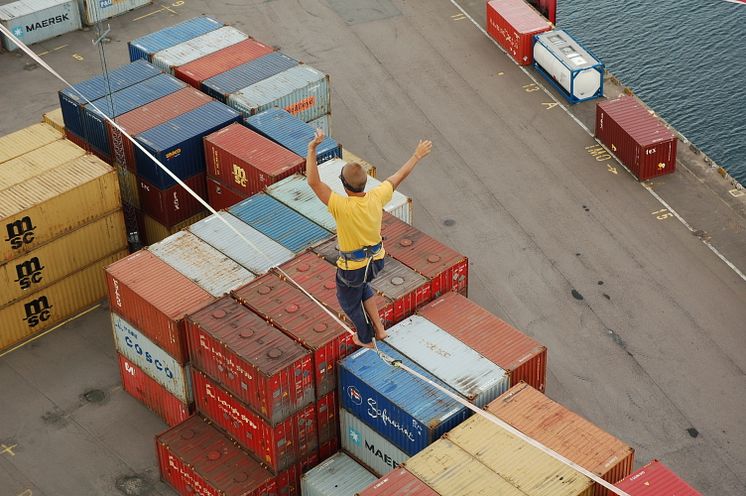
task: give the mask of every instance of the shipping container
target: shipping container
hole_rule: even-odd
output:
[[[247,284],[255,278],[253,274],[188,231],[180,231],[157,243],[150,246],[148,250],[213,296],[218,298],[234,289]]]
[[[651,114],[632,96],[623,96],[619,98],[602,102],[597,105],[595,135],[639,180],[646,180],[675,171],[677,151],[677,137]]]
[[[0,265],[0,307],[37,291],[113,253],[127,250],[127,239],[123,215],[121,209],[103,217],[51,241],[28,253]]]
[[[487,410],[497,417],[556,452],[609,482],[613,484],[631,473],[634,462],[634,449],[610,434],[605,432],[587,420],[553,401],[535,389],[524,383],[519,383],[499,398],[488,405]],[[594,484],[594,495],[598,496],[610,494],[602,485]]]
[[[96,305],[106,295],[106,286],[102,274],[103,267],[127,255],[126,250],[107,256],[32,294],[0,308],[0,321],[4,324],[0,334],[0,351],[7,349],[57,325]]]
[[[321,129],[325,136],[332,136],[331,121],[331,114],[327,113],[316,119],[314,119],[307,123],[314,129]]]
[[[156,243],[177,232],[207,217],[209,212],[205,210],[182,222],[170,228],[162,225],[147,215],[140,213],[138,214],[142,216],[143,229],[145,244],[151,244]]]
[[[379,477],[398,467],[409,458],[408,456],[379,434],[352,414],[343,408],[340,412],[340,428],[342,435],[341,443],[344,450],[374,474]]]
[[[275,423],[271,424],[199,370],[192,368],[192,380],[197,411],[201,413],[268,467],[275,474],[289,468],[315,453],[318,445],[315,416],[315,406],[312,402],[297,412]]]
[[[229,95],[299,64],[296,60],[278,51],[263,56],[205,80],[202,84],[202,90],[212,97],[225,102]]]
[[[88,26],[92,26],[101,21],[120,15],[124,14],[132,10],[151,4],[153,0],[77,0],[83,22]]]
[[[368,349],[361,349],[339,362],[339,381],[340,407],[349,411],[409,456],[413,456],[467,418],[470,413],[466,408],[433,386],[424,382],[398,367],[393,367],[381,359],[375,352]],[[445,388],[451,389],[439,380],[384,342],[378,342],[378,349],[390,357],[397,360]]]
[[[137,180],[137,192],[141,210],[159,223],[166,227],[172,227],[195,215],[205,209],[201,202],[179,184],[175,184],[164,189],[160,189],[141,176]],[[207,200],[206,181],[206,174],[202,172],[182,180],[184,184],[205,201]]]
[[[377,479],[374,475],[343,452],[339,452],[302,476],[301,481],[301,491],[304,496],[348,496],[362,490]]]
[[[593,492],[593,481],[579,472],[529,444],[480,415],[474,415],[445,435],[447,439],[455,444],[524,493],[531,496],[591,496]]]
[[[188,230],[256,275],[264,274],[271,268],[277,266],[294,257],[293,253],[237,218],[226,212],[218,212],[190,226]],[[227,222],[241,234],[242,238],[224,223]],[[250,241],[249,245],[242,237]]]
[[[114,170],[94,156],[83,156],[0,192],[0,223],[5,226],[0,261],[8,261],[30,251],[55,238],[80,227],[121,208],[118,181]]]
[[[106,278],[109,291],[109,302],[111,310],[120,315],[182,364],[188,361],[187,347],[183,320],[186,315],[194,312],[213,301],[214,297],[147,250],[141,250],[106,268]]]
[[[128,205],[139,209],[141,208],[138,184],[138,180],[135,174],[131,171],[119,165],[115,165],[117,175],[120,189],[120,194],[123,205]]]
[[[63,135],[50,125],[44,123],[40,123],[22,129],[4,136],[0,136],[0,164],[21,156],[51,143],[55,141],[63,139]]]
[[[191,87],[187,87],[130,111],[114,119],[117,125],[133,137],[208,103],[214,100],[203,93]],[[135,146],[130,139],[124,137],[121,132],[107,121],[107,125],[110,136],[114,162],[136,172]]]
[[[118,353],[141,370],[184,404],[189,405],[193,403],[193,390],[191,382],[190,366],[180,364],[141,332],[117,314],[112,311],[111,316],[115,346]]]
[[[509,377],[511,387],[522,381],[543,392],[546,384],[547,362],[547,348],[472,301],[457,293],[449,292],[419,310],[418,314],[435,324],[505,370]]]
[[[305,158],[286,149],[274,142],[240,124],[232,124],[204,138],[205,155],[208,175],[220,181],[236,192],[244,193],[248,197],[261,191],[280,180],[305,169]]]
[[[169,170],[183,180],[206,171],[203,137],[232,123],[240,120],[240,114],[219,102],[213,101],[148,130],[137,136],[138,141]],[[138,148],[135,152],[138,175],[160,189],[165,189],[177,183]]]
[[[254,460],[235,443],[204,419],[196,415],[173,428],[156,436],[156,445],[161,478],[181,495],[192,494],[210,496],[232,495],[239,496],[270,496],[278,494],[274,477],[270,472]]]
[[[429,279],[431,283],[431,292],[433,299],[449,291],[454,290],[466,296],[468,291],[468,258],[384,211],[382,225],[382,235],[385,240],[384,247],[387,253],[407,266]]]
[[[191,362],[202,371],[215,380],[271,423],[276,423],[294,414],[313,402],[315,398],[313,372],[310,353],[293,340],[227,295],[188,317],[186,326]]]
[[[318,169],[321,180],[329,186],[336,193],[343,196],[348,196],[340,179],[343,167],[348,163],[340,159],[334,159],[320,164]],[[413,210],[412,199],[395,190],[391,200],[383,207],[385,211],[411,225],[413,217]],[[382,183],[376,179],[371,177],[367,181],[364,191],[369,191]]]
[[[128,49],[130,57],[130,61],[134,62],[140,59],[144,59],[150,61],[155,53],[174,46],[199,36],[223,27],[224,23],[205,16],[200,16],[165,28],[128,42]]]
[[[207,179],[207,188],[208,204],[215,210],[222,210],[227,209],[238,203],[248,197],[249,195],[245,193],[236,192],[221,182],[209,177]]]
[[[0,23],[24,44],[29,45],[50,39],[55,37],[81,28],[81,21],[76,0],[20,0],[0,6]],[[19,47],[5,35],[0,34],[2,45],[7,51],[16,51]]]
[[[533,61],[533,51],[534,35],[551,30],[552,28],[548,21],[527,3],[523,0],[491,0],[486,3],[486,21],[488,34],[503,47],[519,65],[531,65]]]
[[[319,457],[322,461],[335,453],[340,449],[340,434],[339,430],[340,422],[339,418],[340,410],[337,395],[337,390],[333,391],[322,396],[316,401],[317,421],[317,429],[319,437]]]
[[[331,92],[329,76],[307,65],[303,64],[295,66],[236,92],[229,96],[226,103],[241,112],[245,118],[269,109],[277,107],[287,111],[299,119],[307,122],[317,119],[331,111]]]
[[[273,52],[273,48],[250,38],[232,45],[221,49],[215,52],[178,67],[174,70],[174,75],[196,89],[201,89],[203,81],[218,75],[257,58]]]
[[[246,199],[230,208],[228,212],[296,254],[313,245],[330,238],[333,234],[275,199],[263,193],[259,193]]]
[[[44,113],[42,118],[42,122],[51,126],[56,130],[63,134],[64,130],[64,120],[62,114],[61,108],[59,107],[51,111]]]
[[[334,390],[337,385],[336,362],[353,351],[352,335],[346,331],[321,308],[295,287],[270,273],[233,292],[233,296],[243,304],[273,324],[312,352],[314,370],[315,390],[317,399]]]
[[[346,162],[357,162],[365,169],[367,174],[372,177],[377,178],[377,170],[375,166],[364,160],[351,152],[347,149],[343,149],[342,159]]]
[[[390,472],[363,490],[356,494],[356,496],[439,496],[441,495],[421,481],[410,472],[404,468],[399,468]]]
[[[329,212],[327,206],[320,201],[315,193],[308,184],[306,176],[300,174],[296,174],[280,181],[268,187],[266,191],[269,195],[331,232],[336,232],[336,223],[333,217]]]
[[[661,462],[657,460],[654,460],[617,483],[616,486],[626,492],[631,496],[703,496],[688,484]]]
[[[67,140],[57,140],[6,162],[0,166],[0,190],[5,189],[24,182],[36,176],[86,154],[85,150]]]
[[[603,96],[603,87],[605,71],[604,64],[567,33],[562,30],[554,30],[534,36],[533,54],[534,60],[534,67],[572,104]]]
[[[282,109],[274,108],[255,115],[245,120],[249,127],[302,157],[307,155],[308,144],[314,137],[315,131],[311,126]],[[341,146],[333,139],[326,136],[317,149],[317,163],[321,164],[328,160],[341,157]]]
[[[248,35],[235,28],[228,26],[224,26],[158,52],[152,56],[152,63],[166,72],[174,73],[175,68],[187,64],[221,49],[235,44],[247,39]]]

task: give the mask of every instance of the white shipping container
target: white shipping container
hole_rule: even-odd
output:
[[[158,52],[153,55],[152,64],[164,70],[173,74],[174,68],[183,65],[227,47],[247,39],[249,36],[230,26],[226,26],[210,32],[174,46]]]
[[[50,39],[63,34],[82,28],[77,0],[20,0],[0,7],[0,23],[22,42],[28,45]],[[2,35],[2,43],[4,48],[10,51],[18,50],[17,45],[9,40],[6,36]]]
[[[111,18],[126,13],[131,10],[151,4],[153,0],[77,0],[81,14],[82,19],[85,24],[90,26],[95,24],[97,21]]]
[[[603,88],[604,68],[603,64],[587,51],[567,33],[561,30],[552,30],[536,36],[533,52],[535,63],[549,75],[560,86],[567,92],[572,102],[577,102],[597,97],[602,95]]]
[[[304,474],[301,478],[301,496],[348,496],[356,494],[377,480],[377,477],[343,452],[339,452]]]
[[[340,411],[340,427],[342,448],[380,477],[394,469],[406,461],[410,457],[403,452],[366,424],[342,407]]]

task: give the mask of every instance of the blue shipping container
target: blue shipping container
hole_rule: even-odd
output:
[[[404,371],[385,363],[373,350],[361,349],[339,362],[339,392],[341,408],[345,408],[408,455],[413,456],[470,416],[469,410],[437,389]],[[390,357],[400,360],[409,367],[440,385],[449,389],[446,385],[383,342],[377,342],[378,348]]]
[[[331,238],[333,234],[277,200],[261,192],[229,208],[229,212],[262,233],[295,253],[298,253],[321,241]]]
[[[165,166],[180,179],[187,179],[206,170],[204,154],[203,137],[241,119],[240,114],[220,102],[213,101],[138,135],[137,140]],[[157,188],[163,190],[177,183],[138,148],[136,152],[136,165],[138,174]]]
[[[59,99],[65,127],[78,136],[83,137],[82,106],[87,103],[86,99],[91,102],[107,95],[111,92],[116,92],[161,74],[163,72],[144,60],[136,62],[119,67],[110,71],[108,79],[101,74],[85,81],[78,83],[72,86],[84,96],[82,97],[70,88],[59,91]]]
[[[161,50],[166,49],[217,29],[224,26],[224,23],[205,16],[200,16],[160,30],[128,42],[129,55],[131,61],[142,59],[150,61],[155,53]]]
[[[106,119],[95,110],[92,105],[110,118],[114,118],[186,87],[186,83],[166,74],[162,74],[107,96],[101,98],[83,106],[83,128],[84,132],[82,136],[91,146],[95,150],[107,157],[111,157],[110,133],[106,123]]]
[[[214,98],[225,102],[230,94],[238,91],[286,70],[299,64],[299,62],[278,51],[263,56],[238,66],[223,73],[208,79],[202,83],[202,91]]]
[[[315,136],[315,129],[306,123],[292,115],[283,109],[274,108],[250,117],[245,121],[250,128],[271,139],[286,148],[303,157],[307,156],[308,144]],[[342,147],[332,138],[326,137],[317,148],[317,164],[321,163],[334,158],[342,158]]]

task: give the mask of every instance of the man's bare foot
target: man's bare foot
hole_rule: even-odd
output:
[[[375,344],[371,341],[370,343],[362,343],[359,339],[355,333],[352,338],[353,342],[357,345],[361,347],[363,347],[373,349],[375,348]]]

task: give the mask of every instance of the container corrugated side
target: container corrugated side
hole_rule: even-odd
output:
[[[151,4],[154,0],[76,0],[79,2],[81,15],[83,21],[87,26],[94,26],[97,22],[121,15],[138,8]]]
[[[207,179],[207,187],[208,203],[214,210],[222,210],[227,209],[238,203],[248,197],[249,194],[237,192],[219,181],[209,177]]]
[[[533,35],[551,30],[552,26],[533,8],[523,0],[491,0],[486,3],[486,28],[489,35],[498,42],[519,65],[531,65],[533,61]]]
[[[339,159],[333,159],[319,165],[318,169],[321,180],[325,183],[335,192],[343,196],[347,195],[339,177],[343,167],[348,163],[343,160]],[[384,206],[384,210],[392,215],[409,224],[412,224],[413,213],[412,199],[395,190],[391,200]],[[380,185],[382,183],[373,177],[369,177],[365,187],[366,192]]]
[[[180,364],[141,332],[117,314],[112,311],[111,316],[115,346],[117,352],[136,365],[151,378],[157,382],[183,403],[188,405],[193,403],[193,391],[189,366],[184,366]]]
[[[209,212],[205,210],[171,227],[165,226],[149,216],[140,212],[142,219],[144,238],[146,244],[152,244],[158,242],[175,233],[207,217]]]
[[[509,382],[504,370],[431,322],[419,316],[413,316],[388,329],[387,343],[392,346],[448,385],[469,401],[479,407],[483,407],[508,389]]]
[[[301,174],[296,174],[280,181],[268,187],[266,193],[331,232],[336,232],[336,223],[333,217],[329,212],[327,206],[320,201],[308,184],[305,176]]]
[[[83,156],[8,189],[0,190],[0,222],[8,229],[3,237],[0,261],[7,261],[30,251],[50,240],[121,208],[118,180],[114,169],[92,156]]]
[[[53,240],[26,254],[0,265],[0,308],[14,300],[35,292],[113,253],[128,249],[124,218],[120,209]]]
[[[409,458],[408,456],[371,428],[345,409],[341,409],[340,414],[341,445],[343,449],[378,477],[398,467]]]
[[[44,113],[42,117],[42,122],[51,126],[56,130],[63,134],[64,130],[64,121],[61,109],[59,107],[51,111]]]
[[[56,325],[93,306],[106,295],[106,286],[102,274],[104,267],[127,254],[126,250],[106,257],[52,284],[45,288],[0,309],[0,321],[4,325],[0,334],[0,350],[4,350]]]
[[[356,496],[441,496],[436,492],[415,476],[405,468],[399,468],[388,473],[370,486],[356,494]]]
[[[0,6],[0,23],[5,27],[24,44],[29,45],[50,39],[63,34],[77,30],[82,27],[77,0],[20,0]],[[3,47],[10,52],[18,49],[17,45],[4,35],[0,35]]]
[[[323,460],[329,457],[340,449],[339,415],[340,411],[337,395],[337,391],[335,390],[320,397],[316,402],[318,432],[319,436],[319,458]]]
[[[510,387],[522,381],[543,392],[546,384],[547,362],[547,348],[472,301],[457,293],[449,292],[439,298],[435,301],[419,309],[418,314],[425,318],[474,349],[485,357],[504,369],[510,378]]]
[[[142,177],[136,177],[136,188],[141,210],[164,226],[169,227],[176,225],[199,213],[205,208],[200,201],[179,184],[162,189],[157,187]],[[206,174],[202,172],[186,179],[182,182],[195,193],[199,199],[207,200],[206,181]]]
[[[418,379],[401,369],[391,366],[379,358],[376,353],[367,349],[361,349],[339,362],[338,370],[340,383],[339,392],[341,407],[348,410],[405,453],[413,456],[467,418],[470,413],[467,409],[434,387]],[[398,360],[444,387],[449,387],[384,342],[378,342],[379,350],[391,357]]]
[[[519,383],[496,400],[489,404],[487,408],[489,412],[551,449],[613,484],[631,473],[634,461],[634,449],[575,413],[550,399],[535,389],[524,383]],[[594,496],[604,496],[610,493],[602,485],[594,484]]]
[[[318,118],[310,121],[307,123],[314,129],[321,129],[325,136],[332,136],[331,119],[331,114],[325,114]]]
[[[150,60],[153,54],[159,51],[166,49],[222,27],[224,23],[205,16],[199,16],[165,28],[128,42],[128,49],[131,62],[141,59]]]
[[[474,415],[445,435],[447,439],[455,444],[517,488],[532,496],[591,496],[593,492],[593,481],[579,472],[531,445],[479,415]]]
[[[51,143],[64,137],[61,133],[51,126],[44,123],[39,123],[0,137],[0,164],[8,161],[42,147]]]
[[[86,154],[85,150],[67,140],[57,140],[6,162],[0,168],[0,190],[11,187],[16,184],[22,183],[36,176],[74,159],[78,158]]]
[[[223,73],[203,81],[202,90],[212,97],[225,102],[230,94],[242,89],[299,64],[297,60],[277,51],[238,66]]]
[[[295,256],[292,252],[227,212],[218,212],[190,226],[189,231],[253,273],[258,275],[266,273],[270,268],[281,264]],[[250,246],[223,222],[217,215],[229,223],[244,237],[250,240],[254,246]]]
[[[197,89],[201,89],[203,81],[250,61],[274,51],[272,47],[259,42],[252,38],[250,38],[233,45],[224,48],[175,69],[174,75]]]
[[[703,496],[688,484],[661,462],[657,460],[653,460],[652,462],[644,466],[632,474],[615,484],[618,488],[623,490],[632,496]]]
[[[253,280],[256,276],[188,231],[180,231],[162,241],[150,246],[149,251],[194,282],[213,296],[217,298]]]
[[[363,489],[376,480],[374,475],[343,452],[339,452],[302,476],[301,481],[301,491],[304,496],[348,496]]]
[[[186,64],[224,48],[230,46],[247,39],[248,35],[230,26],[224,26],[179,44],[155,53],[152,57],[152,63],[156,66],[167,72],[173,73],[175,68]]]

